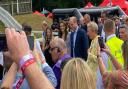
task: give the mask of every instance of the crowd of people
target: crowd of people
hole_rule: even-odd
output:
[[[46,21],[43,21],[42,26],[42,39],[34,39],[34,49],[31,51],[27,40],[27,36],[31,34],[32,28],[24,23],[23,26],[23,31],[16,32],[14,28],[6,28],[5,31],[8,46],[8,50],[0,52],[0,68],[3,67],[1,77],[1,89],[127,89],[128,87],[128,17],[124,17],[120,19],[118,16],[109,17],[106,13],[102,13],[100,18],[99,16],[97,24],[95,21],[91,21],[91,18],[89,14],[85,14],[82,19],[78,22],[77,18],[73,16],[69,18],[69,21],[63,21],[63,20],[59,22],[58,26],[54,26],[49,27]],[[99,41],[99,38],[102,38],[103,42],[102,47]],[[55,30],[59,34],[54,34]]]

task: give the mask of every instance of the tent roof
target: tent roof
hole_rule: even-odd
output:
[[[41,16],[46,16],[38,11],[36,11],[32,14],[35,14]]]
[[[106,7],[109,2],[109,0],[104,0],[99,6],[104,7],[105,5]]]
[[[124,0],[112,0],[111,5],[114,6],[120,6],[120,8],[122,8],[127,15],[128,13],[128,12],[126,12],[128,9],[128,2]],[[104,0],[99,6],[101,7],[110,6],[110,1],[108,0]]]
[[[123,4],[125,1],[126,0],[111,0],[112,2],[111,1],[112,6],[119,5]],[[104,0],[99,6],[103,7],[106,6],[110,6],[110,0]]]
[[[90,8],[95,6],[90,2],[88,2],[86,6],[83,8]]]

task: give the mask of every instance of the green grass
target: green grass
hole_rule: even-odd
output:
[[[5,26],[3,22],[0,21],[0,33],[3,33],[4,31]]]
[[[28,25],[32,26],[33,30],[36,31],[41,31],[42,30],[41,25],[42,27],[42,23],[44,20],[48,23],[49,27],[52,23],[52,20],[45,17],[40,16],[32,14],[25,14],[23,15],[19,15],[13,16],[20,24],[25,23],[30,24]],[[4,27],[5,27],[3,23],[0,21],[0,33],[4,32]]]
[[[52,20],[45,17],[40,16],[33,14],[26,14],[22,15],[13,16],[20,24],[25,23],[30,24],[28,25],[32,26],[33,30],[37,31],[41,31],[42,30],[41,26],[43,21],[45,20],[48,24],[50,26],[52,24]]]

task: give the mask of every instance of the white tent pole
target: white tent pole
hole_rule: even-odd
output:
[[[112,0],[108,0],[110,1],[110,6],[112,6]]]
[[[19,15],[19,1],[17,0],[17,12]]]

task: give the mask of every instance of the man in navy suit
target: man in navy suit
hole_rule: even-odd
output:
[[[71,56],[74,57],[79,57],[85,59],[86,62],[87,56],[87,51],[89,47],[89,43],[88,38],[86,33],[83,29],[79,27],[77,21],[76,17],[70,17],[69,24],[70,27],[72,31],[70,36],[71,46]]]

